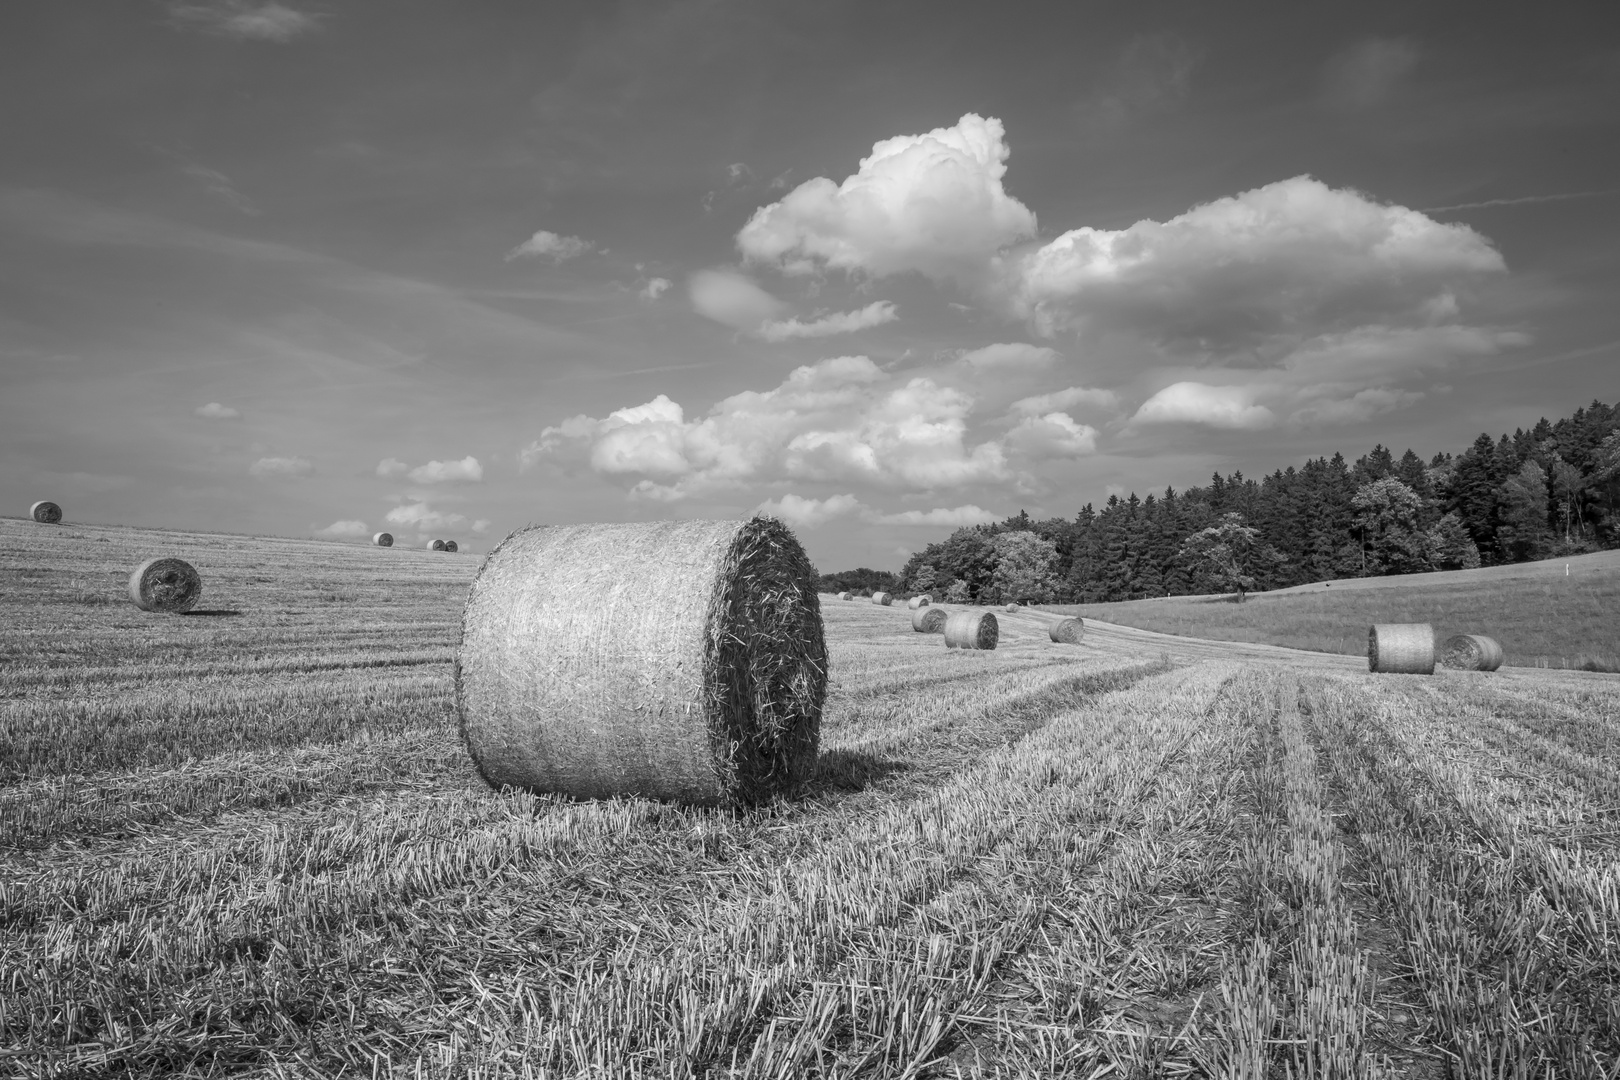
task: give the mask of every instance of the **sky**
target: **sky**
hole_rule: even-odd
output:
[[[1582,5],[1383,4],[670,2],[450,5],[422,0],[149,0],[115,5],[7,4],[0,21],[0,513],[21,517],[36,498],[60,502],[71,520],[364,541],[381,529],[412,545],[440,536],[478,553],[525,524],[777,515],[792,525],[820,569],[889,568],[957,527],[1018,513],[1067,517],[1112,495],[1205,483],[1214,470],[1256,476],[1341,450],[1352,460],[1377,443],[1427,456],[1620,395],[1620,39],[1582,18]]]

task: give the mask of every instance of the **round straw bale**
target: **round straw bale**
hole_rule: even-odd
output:
[[[1079,644],[1084,637],[1084,627],[1083,620],[1078,617],[1067,617],[1058,619],[1049,626],[1049,636],[1051,641],[1059,643],[1072,644]]]
[[[32,504],[30,512],[32,520],[39,523],[56,524],[62,520],[62,510],[58,504],[48,501],[39,501]]]
[[[184,613],[194,607],[201,595],[202,587],[200,576],[193,566],[179,558],[153,558],[140,565],[131,575],[128,586],[130,598],[141,610],[170,613]]]
[[[1464,670],[1495,671],[1503,664],[1504,651],[1499,643],[1489,636],[1468,634],[1460,634],[1447,638],[1441,650],[1439,662],[1446,667]]]
[[[1004,610],[1009,613],[1015,613],[1021,610],[1019,605],[1016,603],[1008,603]]]
[[[1431,624],[1375,624],[1369,629],[1368,646],[1369,671],[1381,673],[1433,674],[1435,666],[1434,636]]]
[[[893,603],[893,598],[892,594],[882,591],[875,591],[871,597],[871,602],[876,605],[889,606]]]
[[[957,611],[949,613],[943,630],[946,645],[951,648],[978,650],[995,650],[999,636],[999,626],[995,615],[988,612]]]
[[[436,551],[446,551],[445,542],[439,539],[432,539],[425,546],[425,550]]]
[[[486,559],[467,596],[455,675],[460,730],[476,767],[487,783],[586,798],[637,795],[706,805],[756,803],[791,788],[814,772],[828,669],[815,570],[790,530],[774,518],[746,521],[693,521],[529,527],[510,534]]]
[[[456,541],[452,540],[448,540],[444,542],[443,551],[454,553],[458,551],[458,545]]]
[[[927,606],[931,604],[931,596],[927,593],[912,597],[907,603],[908,608],[915,609]]]
[[[377,532],[373,538],[373,545],[381,547],[392,547],[394,540],[392,534],[385,532]]]
[[[945,609],[932,606],[924,606],[913,609],[911,613],[911,621],[914,631],[931,634],[943,632],[949,615]]]
[[[847,591],[843,591],[837,594],[838,599],[842,601],[849,601],[853,599],[852,594]]]

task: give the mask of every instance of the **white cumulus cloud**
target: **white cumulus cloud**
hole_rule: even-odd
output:
[[[695,272],[688,281],[689,297],[695,311],[709,319],[742,331],[753,331],[782,312],[787,305],[760,287],[745,275],[730,270],[713,269]]]
[[[527,240],[512,249],[505,257],[506,261],[527,257],[549,257],[557,264],[586,254],[595,249],[595,244],[575,236],[565,236],[546,230],[540,230]]]
[[[357,520],[339,520],[322,529],[318,530],[319,534],[345,538],[362,537],[370,535],[370,531],[365,522]]]
[[[653,277],[647,281],[639,293],[642,298],[649,301],[655,301],[673,286],[669,279],[661,277]]]
[[[386,515],[386,521],[397,526],[412,527],[424,532],[457,528],[466,523],[466,518],[460,514],[443,512],[435,510],[426,502],[415,502],[394,507]]]
[[[777,500],[767,500],[756,507],[754,513],[778,518],[795,528],[814,528],[836,518],[854,513],[862,507],[859,500],[851,494],[834,495],[824,499],[806,498],[790,493]]]
[[[1055,411],[1044,415],[1027,417],[1009,431],[1005,440],[1008,446],[1033,459],[1073,458],[1095,453],[1098,430],[1088,425],[1080,424],[1065,412]]]
[[[262,478],[287,477],[294,478],[309,476],[313,471],[313,464],[307,459],[294,456],[291,457],[263,457],[254,462],[249,469],[251,475]]]
[[[891,302],[879,301],[858,310],[831,314],[805,322],[796,318],[779,321],[769,321],[760,326],[758,335],[768,341],[777,342],[797,338],[817,338],[858,331],[896,321],[899,315]]]
[[[938,508],[926,511],[912,510],[895,513],[870,515],[867,519],[875,524],[920,526],[952,528],[991,523],[999,520],[999,516],[970,503],[953,508]]]
[[[409,470],[407,463],[391,457],[381,460],[376,469],[376,474],[381,477],[392,478],[405,475]]]
[[[476,457],[470,455],[458,461],[440,461],[434,460],[410,470],[407,475],[414,482],[424,484],[433,484],[463,482],[480,482],[483,477],[482,467]]]
[[[963,353],[958,362],[968,368],[980,373],[1038,371],[1051,367],[1059,357],[1052,348],[1023,343],[996,343]]]
[[[1217,386],[1184,380],[1167,386],[1145,401],[1132,418],[1132,423],[1193,423],[1221,429],[1255,430],[1272,427],[1277,419],[1270,409],[1254,403],[1254,390],[1241,386]]]
[[[1119,403],[1119,395],[1112,390],[1070,387],[1060,390],[1023,398],[1011,403],[1010,412],[1026,416],[1038,416],[1057,411],[1065,411],[1080,405],[1085,405],[1103,409],[1115,409]]]
[[[237,419],[241,417],[241,411],[217,402],[211,402],[194,409],[195,415],[206,418],[215,419]]]

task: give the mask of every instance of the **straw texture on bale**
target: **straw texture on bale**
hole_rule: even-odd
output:
[[[907,603],[908,608],[915,609],[927,606],[931,604],[931,596],[927,594],[922,594],[917,596],[912,597]]]
[[[392,534],[385,532],[374,533],[373,544],[380,547],[392,547],[394,540]]]
[[[458,551],[458,543],[452,539],[444,542],[443,550],[453,553]]]
[[[1084,634],[1084,627],[1083,620],[1078,617],[1067,617],[1058,619],[1049,626],[1049,634],[1050,640],[1057,643],[1072,644],[1078,644],[1082,641]]]
[[[181,559],[160,557],[149,560],[137,568],[130,577],[128,587],[130,598],[135,605],[145,611],[172,613],[183,613],[194,607],[201,595],[202,587],[200,576],[193,566]]]
[[[893,598],[892,594],[882,591],[877,591],[872,594],[871,601],[874,605],[889,606],[893,603]]]
[[[914,630],[921,633],[942,633],[949,616],[948,612],[941,608],[932,606],[923,606],[912,610],[911,621]]]
[[[999,637],[999,626],[994,614],[987,612],[958,611],[949,613],[943,630],[947,647],[976,650],[995,650]]]
[[[437,551],[445,551],[445,541],[438,539],[432,539],[425,546],[426,550]]]
[[[1431,624],[1375,624],[1369,629],[1368,646],[1369,671],[1379,673],[1433,674],[1435,666],[1434,636]]]
[[[1441,650],[1439,662],[1449,668],[1482,671],[1496,671],[1502,664],[1505,656],[1503,648],[1495,639],[1485,635],[1460,634],[1447,638]]]
[[[59,505],[49,501],[38,501],[32,505],[30,513],[32,520],[38,523],[55,524],[62,520],[62,511]]]
[[[699,521],[528,527],[510,535],[487,557],[468,594],[454,674],[462,738],[486,782],[584,798],[638,795],[706,805],[755,803],[791,788],[814,772],[828,670],[815,571],[790,529],[772,518],[745,521]]]

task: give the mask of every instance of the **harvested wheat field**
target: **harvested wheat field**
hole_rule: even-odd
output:
[[[427,550],[2,521],[0,540],[0,1074],[26,1076],[1034,1077],[1607,1077],[1620,1067],[1620,677],[1519,668],[1375,676],[1362,658],[1167,636],[1090,619],[1079,644],[1052,643],[1047,613],[1002,611],[995,651],[947,649],[938,634],[916,634],[903,606],[824,604],[831,672],[815,771],[793,797],[738,811],[623,798],[587,803],[486,787],[455,727],[452,663],[474,560],[447,560]],[[185,558],[208,582],[202,605],[187,614],[152,618],[124,597],[130,567],[160,555]]]

